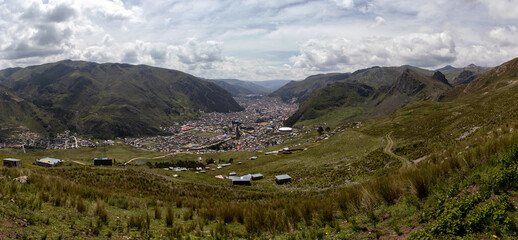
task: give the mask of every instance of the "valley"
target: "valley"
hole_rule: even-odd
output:
[[[511,239],[516,238],[518,193],[518,150],[518,106],[513,102],[518,96],[518,85],[513,83],[518,76],[518,58],[490,70],[467,83],[453,86],[445,76],[436,72],[425,76],[414,68],[403,70],[386,86],[341,82],[334,82],[317,89],[299,105],[274,96],[249,96],[235,97],[235,102],[245,110],[234,112],[200,112],[197,118],[171,122],[169,126],[159,126],[161,135],[135,136],[89,140],[88,136],[72,132],[57,133],[52,140],[18,127],[18,137],[6,138],[0,152],[0,158],[21,159],[21,168],[0,167],[1,238],[128,239],[438,239],[445,238],[488,239]],[[45,157],[64,159],[63,166],[49,168],[33,165],[34,161]],[[249,185],[236,185],[235,176],[246,177],[250,174],[261,174],[262,179],[249,179]],[[95,166],[93,158],[109,157],[114,161],[112,166]],[[278,175],[289,175],[291,182],[280,184],[274,180]],[[290,119],[294,119],[288,132],[279,131]],[[31,146],[31,142],[50,141],[45,144]],[[28,182],[21,183],[22,176],[27,176]]]

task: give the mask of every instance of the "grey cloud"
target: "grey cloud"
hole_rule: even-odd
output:
[[[149,53],[152,58],[155,62],[155,63],[160,64],[164,64],[167,59],[167,54],[164,49],[163,51],[156,49],[152,49]]]
[[[33,39],[40,45],[58,45],[62,43],[62,42],[70,37],[72,33],[71,29],[67,28],[66,28],[62,30],[58,29],[56,25],[54,24],[42,24],[36,26],[37,30],[37,31],[32,38]]]
[[[43,14],[41,9],[39,5],[35,3],[31,4],[27,9],[24,10],[23,14],[20,15],[20,19],[24,20],[28,20],[31,21],[38,20],[42,15]]]
[[[66,21],[72,17],[76,15],[76,11],[72,8],[65,5],[66,4],[62,4],[57,6],[45,16],[48,21],[55,22],[62,22]]]
[[[45,57],[62,53],[63,51],[62,49],[52,48],[44,48],[35,46],[31,46],[27,41],[21,41],[16,44],[10,46],[5,49],[3,49],[2,53],[1,58],[10,60],[27,58],[36,57]]]
[[[191,64],[206,63],[222,61],[224,57],[222,56],[220,43],[215,42],[211,41],[202,43],[197,42],[195,39],[191,39],[185,44],[178,47],[176,54],[180,62],[190,65]]]
[[[124,54],[124,55],[121,61],[127,63],[134,63],[138,62],[138,53],[134,50],[127,50]]]
[[[72,17],[76,15],[76,11],[72,8],[64,4],[61,4],[48,11],[44,11],[38,4],[34,3],[27,8],[22,11],[24,12],[20,15],[20,19],[25,20],[36,23],[43,21],[46,22],[63,22],[68,20]]]

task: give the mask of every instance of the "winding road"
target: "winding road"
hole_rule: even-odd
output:
[[[389,155],[397,159],[402,162],[402,167],[406,167],[411,165],[414,162],[412,162],[407,159],[392,152],[392,150],[394,143],[390,135],[392,134],[390,133],[388,133],[385,137],[387,140],[387,144],[384,149],[384,152]]]

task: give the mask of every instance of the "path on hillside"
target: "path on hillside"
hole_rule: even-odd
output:
[[[142,159],[149,159],[149,157],[135,157],[137,158],[133,158],[124,163],[124,165],[126,165],[130,163],[135,160]],[[150,159],[157,159],[164,158],[175,154],[173,153],[168,153],[168,154],[161,156],[153,157]]]
[[[394,143],[390,135],[392,134],[390,133],[388,133],[385,137],[387,140],[387,144],[385,148],[384,147],[384,152],[389,155],[401,161],[403,167],[409,166],[411,163],[409,160],[392,152],[392,148],[394,144]]]

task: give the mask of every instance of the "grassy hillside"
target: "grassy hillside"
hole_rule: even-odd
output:
[[[368,114],[366,111],[366,106],[376,92],[376,90],[366,85],[359,84],[343,83],[338,82],[330,84],[326,87],[318,90],[313,93],[310,98],[303,103],[301,105],[295,114],[290,117],[285,123],[290,126],[299,121],[310,120],[325,116],[330,119],[340,121],[346,119],[350,120],[363,118]],[[350,111],[348,111],[344,108],[351,109],[358,109],[353,115],[349,115]],[[344,116],[339,116],[330,113],[334,111],[338,112]]]
[[[16,128],[20,126],[27,126],[38,131],[44,131],[49,125],[49,118],[48,114],[24,99],[18,97],[14,94],[4,87],[0,86],[0,123],[2,123],[2,133],[0,133],[0,140],[7,136],[10,128]]]
[[[64,61],[55,63],[25,68],[3,70],[0,74],[0,82],[19,98],[31,103],[51,115],[49,119],[49,131],[59,132],[68,129],[86,135],[92,135],[96,137],[133,136],[155,134],[159,132],[159,126],[169,125],[172,121],[191,118],[197,115],[200,110],[207,112],[215,111],[221,112],[239,111],[243,109],[232,99],[229,93],[214,84],[203,81],[193,76],[177,71],[152,67],[141,65],[137,66],[125,64],[98,64],[89,62],[73,61]],[[20,112],[29,116],[30,112]]]

